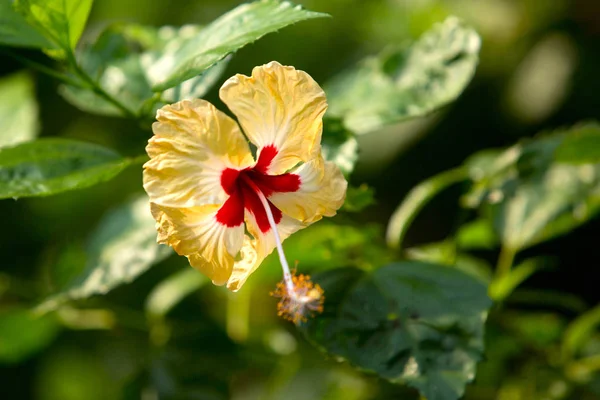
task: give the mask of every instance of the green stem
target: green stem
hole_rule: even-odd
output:
[[[418,214],[423,208],[433,197],[444,189],[451,185],[467,179],[467,172],[465,168],[459,167],[436,175],[422,182],[411,190],[392,215],[389,222],[386,234],[386,238],[388,246],[394,249],[401,249],[403,239],[411,224]]]
[[[517,251],[511,247],[503,246],[500,252],[497,264],[496,272],[496,276],[495,281],[509,274],[512,268]]]
[[[61,73],[44,65],[31,60],[21,56],[7,49],[0,49],[0,52],[9,56],[20,62],[26,66],[30,67],[36,70],[70,85],[82,88],[90,88],[88,84],[82,85],[83,82],[72,79],[68,76]]]
[[[80,67],[72,52],[68,52],[68,60],[75,73],[87,84],[94,93],[102,98],[116,107],[126,116],[130,118],[137,119],[137,115],[132,112],[120,102],[113,97],[108,93],[93,79]]]

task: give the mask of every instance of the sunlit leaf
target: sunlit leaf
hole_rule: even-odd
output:
[[[322,149],[323,155],[326,160],[334,162],[346,176],[350,175],[354,168],[355,164],[358,159],[358,144],[356,139],[352,133],[343,127],[341,121],[327,118],[324,121],[324,128],[322,140]]]
[[[30,75],[23,73],[17,73],[4,78],[0,80],[0,126],[2,127],[0,131],[0,148],[14,145],[34,139],[39,130],[38,113],[38,108],[34,91],[33,83]]]
[[[535,180],[519,182],[514,187],[506,187],[506,191],[498,192],[505,198],[498,204],[493,204],[489,207],[493,210],[495,225],[507,247],[515,249],[522,249],[547,238],[539,236],[550,222],[563,213],[571,213],[570,219],[574,222],[587,220],[585,215],[581,219],[577,214],[576,207],[593,187],[584,181],[580,180],[582,174],[576,168],[556,166],[548,170],[543,177],[539,177]]]
[[[490,221],[486,219],[479,219],[472,222],[462,225],[458,231],[456,237],[457,244],[460,248],[465,250],[482,249],[493,249],[497,247],[499,243],[497,236]]]
[[[517,251],[574,229],[594,216],[600,209],[600,164],[572,164],[556,162],[556,151],[571,134],[579,135],[580,127],[558,131],[514,146],[503,152],[486,152],[476,155],[467,161],[466,165],[474,185],[470,192],[466,194],[463,203],[469,207],[478,207],[491,217],[495,229],[505,246]]]
[[[47,138],[25,143],[12,147],[0,149],[0,199],[51,195],[70,190],[85,188],[110,179],[130,165],[134,160],[124,158],[111,150],[94,144],[58,138]]]
[[[83,111],[96,114],[110,116],[118,116],[122,115],[122,111],[117,107],[91,90],[71,85],[61,85],[59,88],[59,92],[63,97],[63,98],[74,106]]]
[[[473,77],[478,61],[480,46],[480,38],[475,31],[465,26],[455,18],[449,18],[445,22],[434,27],[411,46],[404,49],[387,49],[377,56],[367,58],[356,66],[336,77],[325,86],[329,104],[329,115],[343,120],[345,127],[357,133],[365,133],[405,119],[423,116],[449,103],[458,97]]]
[[[200,75],[183,82],[174,87],[170,88],[163,92],[161,99],[167,103],[171,103],[186,99],[194,99],[204,97],[208,92],[218,81],[220,79],[226,68],[230,58],[226,57],[206,70]]]
[[[29,24],[21,14],[17,13],[13,6],[13,0],[0,0],[0,44],[11,46],[42,48],[49,48],[53,47],[52,43],[47,39],[38,31]]]
[[[374,372],[393,382],[407,384],[418,389],[429,400],[456,400],[463,395],[466,384],[474,378],[476,366],[483,354],[483,326],[487,310],[492,304],[487,297],[485,285],[458,270],[439,265],[416,262],[403,262],[388,265],[370,272],[349,268],[331,270],[315,276],[314,280],[324,288],[326,299],[324,312],[300,326],[310,339],[333,355],[343,358],[361,369]]]
[[[148,67],[142,62],[149,52],[161,52],[168,48],[177,48],[191,36],[197,34],[202,28],[195,25],[186,25],[180,28],[166,26],[159,28],[134,24],[117,23],[107,27],[93,44],[84,47],[78,54],[82,67],[98,84],[106,92],[122,104],[130,114],[154,119],[156,109],[166,103],[170,103],[185,99],[199,98],[205,95],[217,82],[223,73],[229,59],[227,58],[217,63],[203,73],[167,90],[159,95],[152,92],[147,76]],[[65,84],[61,86],[60,93],[71,103],[83,111],[105,115],[122,116],[124,111],[90,89]]]
[[[164,26],[159,28],[135,24],[119,24],[112,28],[121,35],[128,44],[126,55],[130,57],[139,57],[146,77],[146,81],[150,81],[148,74],[153,56],[182,46],[187,41],[199,34],[205,28],[198,25],[187,24],[180,27]],[[168,89],[160,94],[160,103],[171,103],[186,99],[202,98],[217,82],[225,70],[231,57],[226,57],[203,72]]]
[[[342,210],[348,212],[356,212],[360,211],[369,206],[375,204],[374,189],[364,184],[357,187],[352,185],[348,186],[347,190],[346,197]]]
[[[472,208],[476,208],[482,205],[486,201],[489,194],[489,188],[499,185],[510,172],[517,160],[520,154],[519,149],[513,146],[505,151],[497,149],[487,149],[476,153],[467,159],[465,165],[472,183],[472,188],[462,197],[462,202],[465,207]]]
[[[43,35],[65,51],[69,52],[74,49],[84,29],[87,18],[92,6],[93,0],[16,0],[15,5],[16,9],[21,13],[30,24],[40,31]]]
[[[117,24],[107,27],[93,44],[84,47],[77,53],[82,69],[107,93],[118,101],[132,114],[136,115],[146,100],[154,96],[146,79],[139,55],[135,51],[139,49],[139,44],[126,36],[127,25]],[[60,92],[63,97],[78,108],[87,112],[105,115],[122,115],[123,111],[113,103],[89,89],[66,84],[61,86]]]
[[[94,230],[88,240],[86,246],[87,258],[84,269],[64,291],[51,297],[38,307],[40,311],[47,311],[55,308],[65,301],[71,299],[82,299],[98,294],[104,294],[122,284],[131,282],[153,265],[161,261],[172,253],[169,247],[156,244],[156,236],[155,221],[150,214],[149,203],[146,196],[142,196],[108,213]]]
[[[196,35],[188,39],[180,46],[171,48],[147,58],[145,63],[149,68],[149,77],[154,91],[162,91],[198,75],[227,55],[254,41],[267,34],[297,22],[308,19],[323,17],[327,15],[308,11],[287,1],[273,0],[262,0],[243,4],[222,16],[207,26]]]
[[[59,330],[59,325],[53,315],[49,315],[41,317],[34,316],[29,310],[22,308],[11,308],[0,310],[0,364],[5,363],[17,363],[25,360],[43,349],[50,344],[55,337]]]

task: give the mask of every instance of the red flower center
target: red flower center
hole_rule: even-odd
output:
[[[241,170],[228,168],[222,171],[221,178],[221,185],[225,192],[230,196],[216,214],[217,221],[229,227],[240,226],[244,221],[244,210],[247,210],[253,214],[260,230],[265,234],[270,228],[266,212],[256,192],[259,190],[267,199],[274,193],[295,192],[300,188],[301,181],[298,175],[289,173],[278,175],[268,175],[266,172],[272,161],[279,151],[274,145],[264,146],[255,167]],[[281,211],[269,201],[275,223],[280,223],[282,216]]]

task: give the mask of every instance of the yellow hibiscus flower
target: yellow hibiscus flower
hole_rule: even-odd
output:
[[[273,249],[277,246],[284,272],[284,282],[288,294],[300,290],[290,273],[280,241],[326,216],[333,216],[344,201],[347,183],[337,165],[323,159],[321,151],[322,117],[327,108],[325,94],[318,84],[305,72],[272,62],[253,69],[251,77],[238,74],[225,82],[220,90],[220,98],[237,117],[239,124],[204,100],[186,100],[161,108],[153,125],[154,136],[150,139],[146,149],[151,159],[144,166],[144,187],[150,198],[152,214],[157,222],[158,242],[171,246],[178,254],[186,256],[192,266],[208,276],[217,285],[226,285],[231,291],[237,291]],[[314,288],[304,285],[305,294],[312,293],[307,300],[318,297]],[[252,155],[248,140],[256,147],[256,161]]]

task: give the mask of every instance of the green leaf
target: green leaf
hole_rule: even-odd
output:
[[[147,60],[146,64],[149,68],[148,73],[154,91],[162,91],[198,75],[227,55],[256,40],[267,34],[297,22],[314,18],[326,17],[326,14],[307,11],[286,1],[272,0],[261,0],[250,3],[243,4],[214,21],[196,35],[186,40],[180,47],[167,49],[163,52],[157,52]]]
[[[346,177],[350,175],[354,168],[355,164],[358,159],[358,142],[352,133],[343,127],[341,121],[335,120],[327,117],[324,122],[322,141],[322,152],[325,159],[335,163]]]
[[[162,96],[162,100],[167,103],[172,103],[186,99],[194,99],[204,97],[213,86],[218,82],[225,70],[231,57],[226,57],[207,69],[200,75],[183,82],[174,87],[170,88],[163,92]]]
[[[146,100],[154,95],[146,79],[139,55],[140,43],[129,35],[130,31],[136,29],[142,29],[135,25],[114,24],[107,27],[93,44],[83,47],[78,53],[78,59],[82,68],[104,91],[117,100],[133,115],[137,115]],[[59,91],[64,98],[78,108],[84,111],[97,114],[115,116],[122,115],[123,111],[112,103],[88,88],[64,84]]]
[[[474,378],[477,361],[481,359],[483,351],[483,326],[487,311],[491,304],[486,295],[486,286],[473,278],[455,269],[433,264],[414,262],[402,262],[388,265],[369,273],[350,268],[330,270],[313,278],[324,288],[326,299],[324,312],[299,327],[314,342],[333,355],[347,360],[358,368],[374,372],[384,378],[396,383],[404,383],[416,388],[429,400],[456,400],[463,395],[466,384]]]
[[[582,131],[579,127],[557,131],[516,145],[503,152],[486,152],[475,156],[465,163],[474,186],[462,201],[466,207],[479,207],[493,222],[494,228],[506,248],[518,251],[574,229],[594,216],[600,211],[600,163],[576,165],[556,162],[556,152],[566,139]]]
[[[562,354],[565,359],[570,359],[577,355],[584,345],[597,331],[597,329],[600,325],[600,305],[599,305],[581,315],[568,325],[563,338],[562,349]]]
[[[123,114],[121,110],[113,104],[97,94],[92,90],[71,85],[64,84],[59,87],[59,94],[68,102],[80,110],[85,112],[108,116],[120,116]],[[128,106],[125,107],[129,110]]]
[[[131,164],[133,160],[123,158],[111,150],[94,144],[58,138],[49,138],[20,144],[14,147],[0,149],[0,199],[51,195],[70,190],[85,188],[108,180],[112,178]]]
[[[191,267],[187,267],[170,276],[157,285],[150,293],[147,298],[145,307],[147,314],[153,318],[159,318],[163,317],[185,297],[197,290],[209,281],[207,277]]]
[[[376,203],[374,196],[374,189],[364,184],[357,187],[350,185],[347,189],[346,198],[341,210],[348,212],[357,212],[361,211],[365,208]]]
[[[455,100],[462,92],[473,77],[478,61],[481,40],[475,31],[465,26],[455,18],[451,17],[441,24],[436,25],[411,46],[404,49],[388,49],[376,56],[365,59],[356,66],[336,77],[325,86],[329,104],[329,115],[343,120],[345,127],[359,134],[375,130],[389,124],[410,118],[421,117]]]
[[[167,26],[159,28],[134,24],[117,23],[107,27],[93,44],[85,47],[77,54],[84,71],[108,94],[119,101],[131,114],[153,119],[156,109],[165,103],[170,103],[185,99],[199,98],[205,95],[217,82],[226,68],[229,58],[225,58],[207,70],[201,75],[183,82],[159,95],[152,91],[146,75],[149,68],[143,64],[151,52],[161,52],[168,48],[180,47],[185,40],[201,30],[201,26],[189,25],[178,28]],[[123,115],[123,111],[88,88],[69,85],[61,85],[60,92],[65,99],[81,110],[97,114],[116,116]]]
[[[596,163],[600,163],[600,125],[597,123],[588,123],[573,128],[570,133],[562,142],[558,147],[555,154],[555,158],[559,162],[574,164]]]
[[[34,316],[29,310],[21,308],[9,308],[0,311],[0,363],[17,363],[26,360],[49,345],[55,337],[59,330],[59,326],[53,315],[49,315],[41,317]]]
[[[53,44],[49,41],[26,21],[24,17],[17,12],[13,6],[13,0],[0,0],[0,44],[11,46],[41,48],[51,48]]]
[[[482,205],[487,199],[490,187],[501,185],[518,159],[520,152],[518,148],[514,146],[505,151],[497,149],[489,149],[483,150],[469,157],[465,163],[470,178],[473,184],[471,189],[463,196],[462,201],[464,207],[471,208],[476,208]]]
[[[387,229],[386,236],[387,243],[392,248],[400,248],[404,237],[407,232],[410,225],[420,210],[437,194],[449,186],[464,180],[467,178],[465,169],[461,168],[446,171],[432,177],[422,182],[411,190],[403,201],[396,209],[390,218]]]
[[[322,221],[298,232],[288,238],[283,244],[288,262],[293,265],[297,261],[301,271],[316,271],[345,266],[353,266],[368,269],[391,260],[391,255],[385,247],[385,243],[379,243],[381,234],[379,227],[369,225],[358,227],[347,225],[338,225]],[[263,262],[257,273],[280,277],[282,272],[277,254],[271,254]]]
[[[117,34],[122,35],[127,45],[124,54],[130,57],[139,57],[143,70],[146,82],[150,81],[147,72],[151,66],[154,55],[166,52],[170,49],[179,48],[188,40],[197,35],[205,28],[201,26],[188,24],[180,27],[164,26],[158,28],[134,24],[120,24],[113,27]],[[164,103],[171,103],[186,99],[202,98],[217,82],[225,70],[231,57],[226,57],[199,75],[182,82],[176,86],[170,88],[161,93],[160,100]],[[156,113],[150,112],[152,118]]]
[[[491,299],[499,302],[505,299],[522,283],[534,274],[548,265],[548,260],[543,257],[538,257],[525,260],[506,273],[501,275],[490,284],[488,293]]]
[[[89,12],[90,12],[93,0],[16,0],[15,5],[16,9],[23,15],[30,24],[40,31],[43,35],[68,53],[72,51],[76,46],[85,26]]]
[[[141,196],[108,213],[92,233],[87,242],[86,248],[87,258],[83,272],[76,277],[64,291],[49,298],[38,307],[39,312],[49,311],[56,308],[69,299],[82,299],[98,294],[104,294],[122,284],[131,282],[153,265],[163,260],[172,253],[169,247],[157,244],[155,222],[150,213],[148,197]]]
[[[0,126],[2,126],[2,130],[0,130],[0,148],[14,145],[34,139],[39,131],[38,110],[38,106],[35,97],[33,82],[30,75],[23,73],[17,73],[0,79]]]
[[[441,241],[443,242],[430,243],[423,245],[406,249],[406,255],[408,259],[425,262],[451,266],[456,268],[476,278],[485,284],[488,285],[491,280],[492,274],[491,267],[486,261],[458,251],[455,244],[451,241]]]
[[[490,221],[486,219],[479,219],[463,225],[462,225],[458,231],[456,237],[457,244],[461,249],[468,250],[485,249],[490,250],[498,247],[499,241],[497,236]]]

